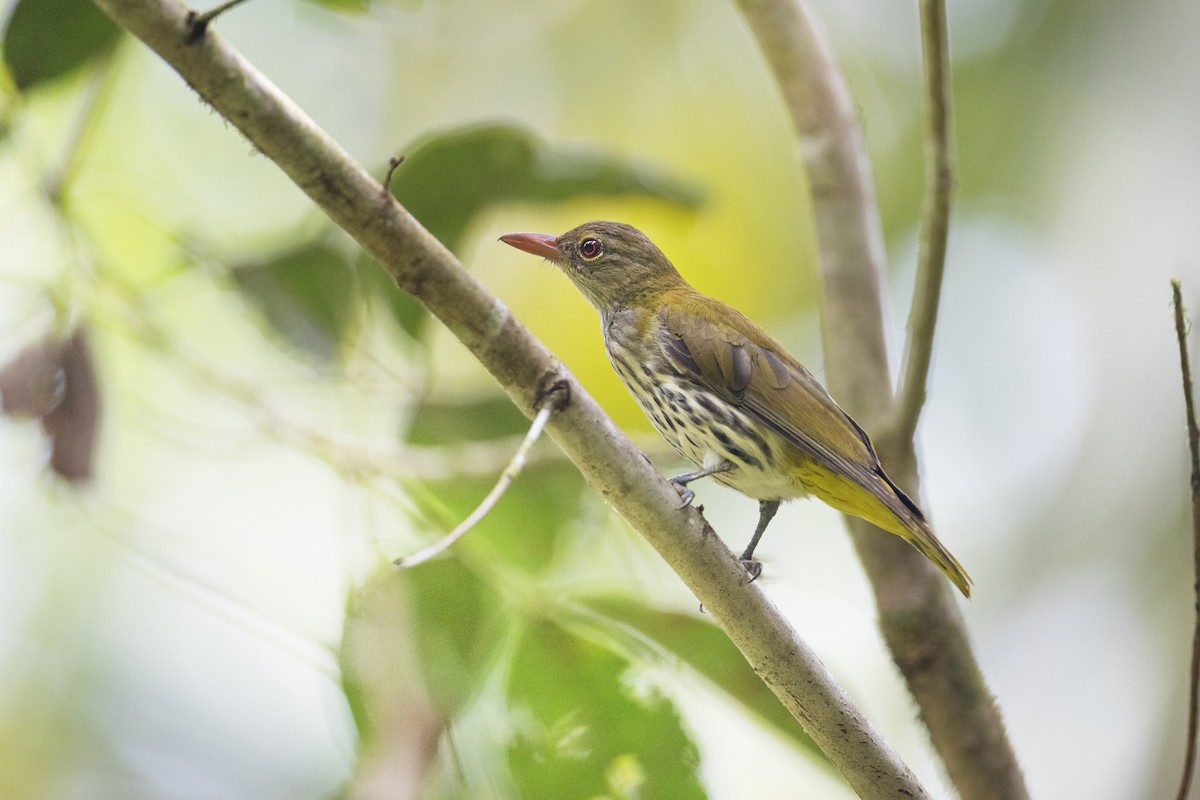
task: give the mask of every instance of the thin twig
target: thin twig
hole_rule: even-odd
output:
[[[1186,800],[1192,781],[1196,756],[1198,719],[1200,721],[1200,427],[1197,422],[1187,342],[1187,325],[1181,294],[1181,283],[1174,278],[1171,282],[1174,311],[1174,320],[1179,349],[1191,463],[1191,491],[1194,569],[1196,598],[1196,615],[1192,652],[1189,693],[1189,707],[1183,773],[1176,800]]]
[[[389,166],[382,184],[382,191],[385,195],[390,193],[390,185],[397,168],[405,161],[405,155],[394,156],[389,159]]]
[[[410,555],[395,560],[395,565],[401,568],[409,568],[425,562],[442,553],[456,542],[488,514],[522,471],[528,452],[540,436],[554,409],[551,405],[545,405],[538,412],[533,421],[529,430],[509,463],[490,492],[467,518],[446,535],[432,544]]]
[[[893,435],[897,441],[912,441],[925,400],[944,271],[954,179],[954,166],[948,40],[944,0],[920,0],[920,20],[923,62],[923,86],[925,97],[925,181],[919,253],[912,305],[908,322],[908,337],[893,417]]]

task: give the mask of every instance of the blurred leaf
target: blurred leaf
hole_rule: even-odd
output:
[[[359,734],[359,753],[349,797],[362,798],[376,796],[377,784],[384,783],[391,791],[382,796],[414,796],[435,762],[438,744],[448,719],[429,701],[423,681],[417,673],[419,668],[418,651],[410,617],[413,606],[408,595],[407,576],[388,566],[350,597],[338,657],[343,688]]]
[[[0,411],[9,416],[32,418],[40,418],[51,412],[62,401],[64,376],[61,364],[62,343],[52,336],[47,336],[32,343],[6,364],[0,367]]]
[[[113,50],[122,30],[90,0],[19,0],[6,24],[3,41],[4,59],[17,87],[24,91],[42,83],[62,77]]]
[[[583,603],[608,619],[633,629],[697,671],[763,721],[826,764],[826,757],[761,679],[750,667],[732,642],[715,624],[690,614],[657,610],[631,600],[615,596],[584,598]]]
[[[698,190],[654,170],[591,149],[550,147],[523,129],[498,124],[473,126],[437,134],[415,145],[392,176],[391,189],[396,199],[450,250],[459,253],[469,226],[477,214],[496,204],[516,201],[553,203],[579,196],[646,195],[688,207],[697,207],[701,200]],[[377,285],[389,293],[387,299],[402,329],[417,337],[427,314],[419,304],[395,298],[403,293],[390,283]],[[368,259],[378,272],[382,269]]]
[[[92,477],[100,418],[101,402],[87,330],[81,327],[64,343],[61,353],[61,364],[64,380],[64,389],[61,402],[42,421],[43,428],[51,440],[50,464],[53,470],[62,477],[73,482],[85,481]]]
[[[309,0],[309,2],[322,6],[332,11],[340,13],[359,14],[363,14],[370,10],[370,0]]]
[[[419,339],[424,321],[429,317],[427,311],[415,297],[398,287],[387,272],[364,251],[360,251],[356,260],[356,269],[362,294],[367,298],[374,297],[380,301],[393,319],[406,334],[413,339]]]
[[[650,169],[634,166],[624,160],[589,149],[551,148],[523,129],[502,125],[479,125],[436,135],[414,146],[395,173],[391,186],[394,195],[429,231],[456,253],[463,243],[463,235],[475,215],[496,203],[514,201],[555,202],[582,195],[649,195],[693,208],[701,201],[697,191]]]
[[[465,440],[481,440],[512,436],[524,436],[531,423],[513,404],[507,397],[496,394],[489,394],[482,397],[469,399],[461,403],[425,402],[420,406],[411,422],[406,440],[416,445],[435,445],[461,442]]]
[[[426,687],[433,702],[447,716],[453,716],[477,694],[495,664],[497,648],[505,631],[504,618],[505,603],[475,574],[454,559],[442,559],[401,571],[401,581],[411,605],[411,619],[414,631],[414,646]]]
[[[654,690],[631,683],[630,664],[614,652],[570,633],[550,621],[531,623],[519,642],[509,677],[509,702],[519,730],[509,746],[509,766],[524,798],[570,800],[592,798],[705,798],[705,792],[697,776],[699,754],[682,725],[677,710]]]
[[[11,416],[40,418],[50,449],[49,465],[61,477],[73,482],[86,481],[92,477],[101,411],[101,401],[87,329],[81,325],[65,341],[50,335],[32,344],[0,368],[0,411]]]
[[[321,243],[310,243],[263,263],[240,265],[232,270],[232,275],[240,291],[260,310],[268,324],[290,344],[325,361],[337,361],[356,314],[357,304],[353,270],[342,253]]]
[[[371,737],[378,712],[398,694],[394,687],[395,676],[404,676],[416,669],[421,687],[405,686],[406,697],[425,696],[443,719],[452,719],[479,691],[496,663],[498,646],[505,632],[505,604],[478,576],[453,559],[440,559],[406,570],[391,569],[381,580],[371,583],[354,597],[347,612],[346,633],[342,650],[342,663],[346,693],[361,734]]]

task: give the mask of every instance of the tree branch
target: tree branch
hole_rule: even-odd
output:
[[[949,57],[944,0],[920,0],[920,15],[925,103],[925,181],[919,254],[913,299],[908,324],[909,332],[892,425],[892,435],[899,441],[913,441],[925,399],[944,271],[954,177]]]
[[[882,237],[866,149],[850,93],[824,33],[803,0],[738,0],[739,6],[776,79],[792,117],[811,186],[824,285],[823,325],[826,372],[833,395],[870,430],[878,431],[891,417],[892,401],[884,337],[881,293]],[[853,540],[873,585],[883,635],[919,707],[934,744],[961,796],[973,798],[1025,798],[1029,796],[1001,719],[971,651],[962,618],[944,579],[922,556],[898,537],[887,535],[859,519],[847,519]],[[883,464],[916,497],[917,491],[915,448],[911,439],[899,440],[884,429],[876,441]]]
[[[854,102],[836,64],[832,50],[800,0],[736,0],[778,84],[797,135],[812,198],[825,291],[822,318],[823,343],[828,381],[833,395],[861,421],[883,420],[890,397],[886,388],[889,371],[881,324],[883,309],[877,274],[883,261],[883,245],[867,151],[856,118]]]
[[[649,464],[563,366],[421,226],[301,110],[212,31],[189,46],[189,11],[173,0],[97,0],[116,21],[156,51],[223,117],[237,127],[261,153],[272,160],[336,223],[392,274],[398,285],[413,294],[461,340],[527,416],[533,416],[538,399],[550,386],[566,386],[572,401],[549,419],[547,429],[588,480],[650,543],[685,582],[760,675],[862,798],[927,798],[923,788],[757,586],[745,584],[745,571],[695,509],[678,510],[678,493]]]
[[[1171,280],[1175,328],[1178,343],[1186,416],[1191,469],[1190,481],[1191,489],[1193,547],[1196,600],[1196,616],[1193,641],[1189,690],[1189,705],[1184,762],[1177,800],[1186,800],[1191,786],[1196,755],[1198,718],[1200,714],[1200,598],[1200,427],[1197,423],[1191,371],[1187,343],[1187,327],[1179,280]]]

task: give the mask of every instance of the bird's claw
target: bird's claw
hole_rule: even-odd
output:
[[[763,566],[762,562],[752,558],[746,558],[742,557],[739,561],[745,569],[749,576],[748,584],[752,583],[759,578],[762,572]]]
[[[695,495],[693,491],[684,484],[672,480],[671,483],[675,487],[681,498],[681,502],[677,509],[681,510],[689,506],[692,502]]]

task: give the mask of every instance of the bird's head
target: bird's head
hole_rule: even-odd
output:
[[[582,225],[556,237],[544,234],[528,233],[514,233],[501,236],[501,241],[517,248],[548,259],[559,267],[595,307],[602,312],[618,308],[629,308],[654,303],[664,292],[686,285],[677,270],[660,250],[643,233],[626,224],[606,221],[596,221]]]

